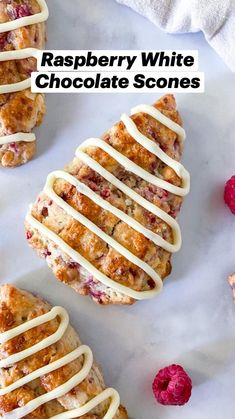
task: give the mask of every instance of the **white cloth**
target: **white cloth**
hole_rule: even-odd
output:
[[[209,43],[217,52],[231,69],[235,73],[235,0],[117,0],[119,3],[127,5],[151,20],[155,24],[162,29],[170,33],[176,33],[195,32],[202,31]]]

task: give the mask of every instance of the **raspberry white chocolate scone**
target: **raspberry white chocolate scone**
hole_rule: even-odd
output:
[[[232,289],[234,301],[235,301],[235,273],[234,273],[228,277],[228,281]]]
[[[30,76],[32,71],[36,71],[36,61],[33,57],[38,49],[42,49],[45,47],[46,35],[45,21],[48,16],[48,11],[45,0],[2,0],[0,3],[0,166],[9,167],[14,167],[25,163],[34,156],[36,149],[36,138],[33,132],[34,127],[41,124],[45,111],[45,100],[43,94],[35,94],[30,91]]]
[[[54,273],[57,279],[69,285],[80,294],[91,296],[94,301],[100,304],[131,304],[138,300],[150,298],[158,294],[162,286],[162,281],[171,271],[170,255],[179,250],[181,245],[181,235],[179,226],[175,219],[179,212],[183,198],[189,191],[189,174],[179,161],[181,157],[185,136],[173,96],[168,95],[163,97],[152,106],[142,105],[133,109],[131,118],[124,114],[119,122],[103,135],[102,139],[96,138],[87,140],[77,149],[75,159],[66,167],[65,171],[55,171],[49,175],[44,189],[28,213],[26,220],[26,232],[29,245],[37,250],[40,256],[44,257]]]
[[[82,345],[78,336],[74,329],[70,326],[67,311],[61,307],[52,308],[49,304],[38,297],[9,285],[0,286],[0,378],[1,382],[0,397],[0,416],[8,419],[12,418],[43,419],[66,419],[71,418],[94,419],[128,419],[126,409],[120,405],[120,399],[117,391],[111,388],[106,388],[101,372],[94,361],[92,352],[88,346]]]

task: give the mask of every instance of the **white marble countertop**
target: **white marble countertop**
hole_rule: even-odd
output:
[[[63,167],[72,157],[76,146],[87,137],[99,135],[117,120],[122,112],[141,102],[153,102],[157,96],[151,94],[47,95],[48,110],[44,125],[37,131],[40,138],[37,158],[25,166],[14,170],[0,170],[0,213],[1,217],[0,256],[0,283],[11,282],[40,294],[55,304],[62,304],[69,310],[73,323],[79,331],[83,341],[92,347],[98,361],[102,366],[107,383],[118,389],[132,419],[235,419],[234,379],[235,373],[235,308],[226,278],[235,268],[233,244],[235,228],[235,220],[223,203],[223,184],[235,171],[234,159],[235,151],[234,133],[235,129],[235,78],[206,43],[200,34],[176,36],[164,34],[145,19],[126,8],[116,4],[113,0],[50,0],[49,40],[48,48],[60,49],[199,49],[200,69],[206,76],[206,94],[177,94],[178,107],[184,119],[187,132],[187,142],[184,161],[192,176],[192,189],[184,204],[180,218],[184,242],[182,250],[173,259],[173,273],[165,284],[164,291],[157,299],[140,303],[130,307],[98,307],[88,299],[77,296],[67,287],[56,282],[47,266],[28,247],[24,237],[23,222],[28,204],[34,200],[39,190],[43,187],[46,175],[52,170]],[[184,407],[162,407],[155,402],[151,389],[152,380],[158,369],[172,363],[182,364],[189,372],[193,381],[193,393],[190,402]]]

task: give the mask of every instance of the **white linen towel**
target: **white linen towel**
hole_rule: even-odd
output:
[[[223,59],[233,72],[235,72],[235,0],[117,0],[119,3],[127,5],[151,20],[155,24],[162,29],[170,33],[176,33],[195,32],[202,31],[209,43]]]

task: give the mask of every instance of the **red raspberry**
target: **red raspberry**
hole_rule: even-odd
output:
[[[235,176],[232,176],[227,182],[225,186],[224,193],[224,200],[225,202],[228,206],[233,214],[235,214]]]
[[[33,236],[31,232],[29,230],[28,232],[27,230],[26,235],[27,240],[30,240],[32,237]]]
[[[105,199],[106,198],[110,197],[110,189],[108,188],[103,189],[100,193],[101,197]]]
[[[9,5],[8,9],[8,13],[11,19],[15,20],[16,19],[29,16],[32,15],[32,11],[30,9],[28,5],[24,4],[20,5],[16,5],[15,7],[11,5]]]
[[[153,392],[158,402],[163,405],[183,405],[188,402],[191,396],[192,386],[192,382],[190,378],[181,366],[177,365],[172,365],[165,368],[161,369],[158,373],[155,378],[152,386]]]
[[[20,5],[16,7],[16,12],[17,18],[20,18],[32,15],[32,13],[28,5],[24,4],[26,5]]]

